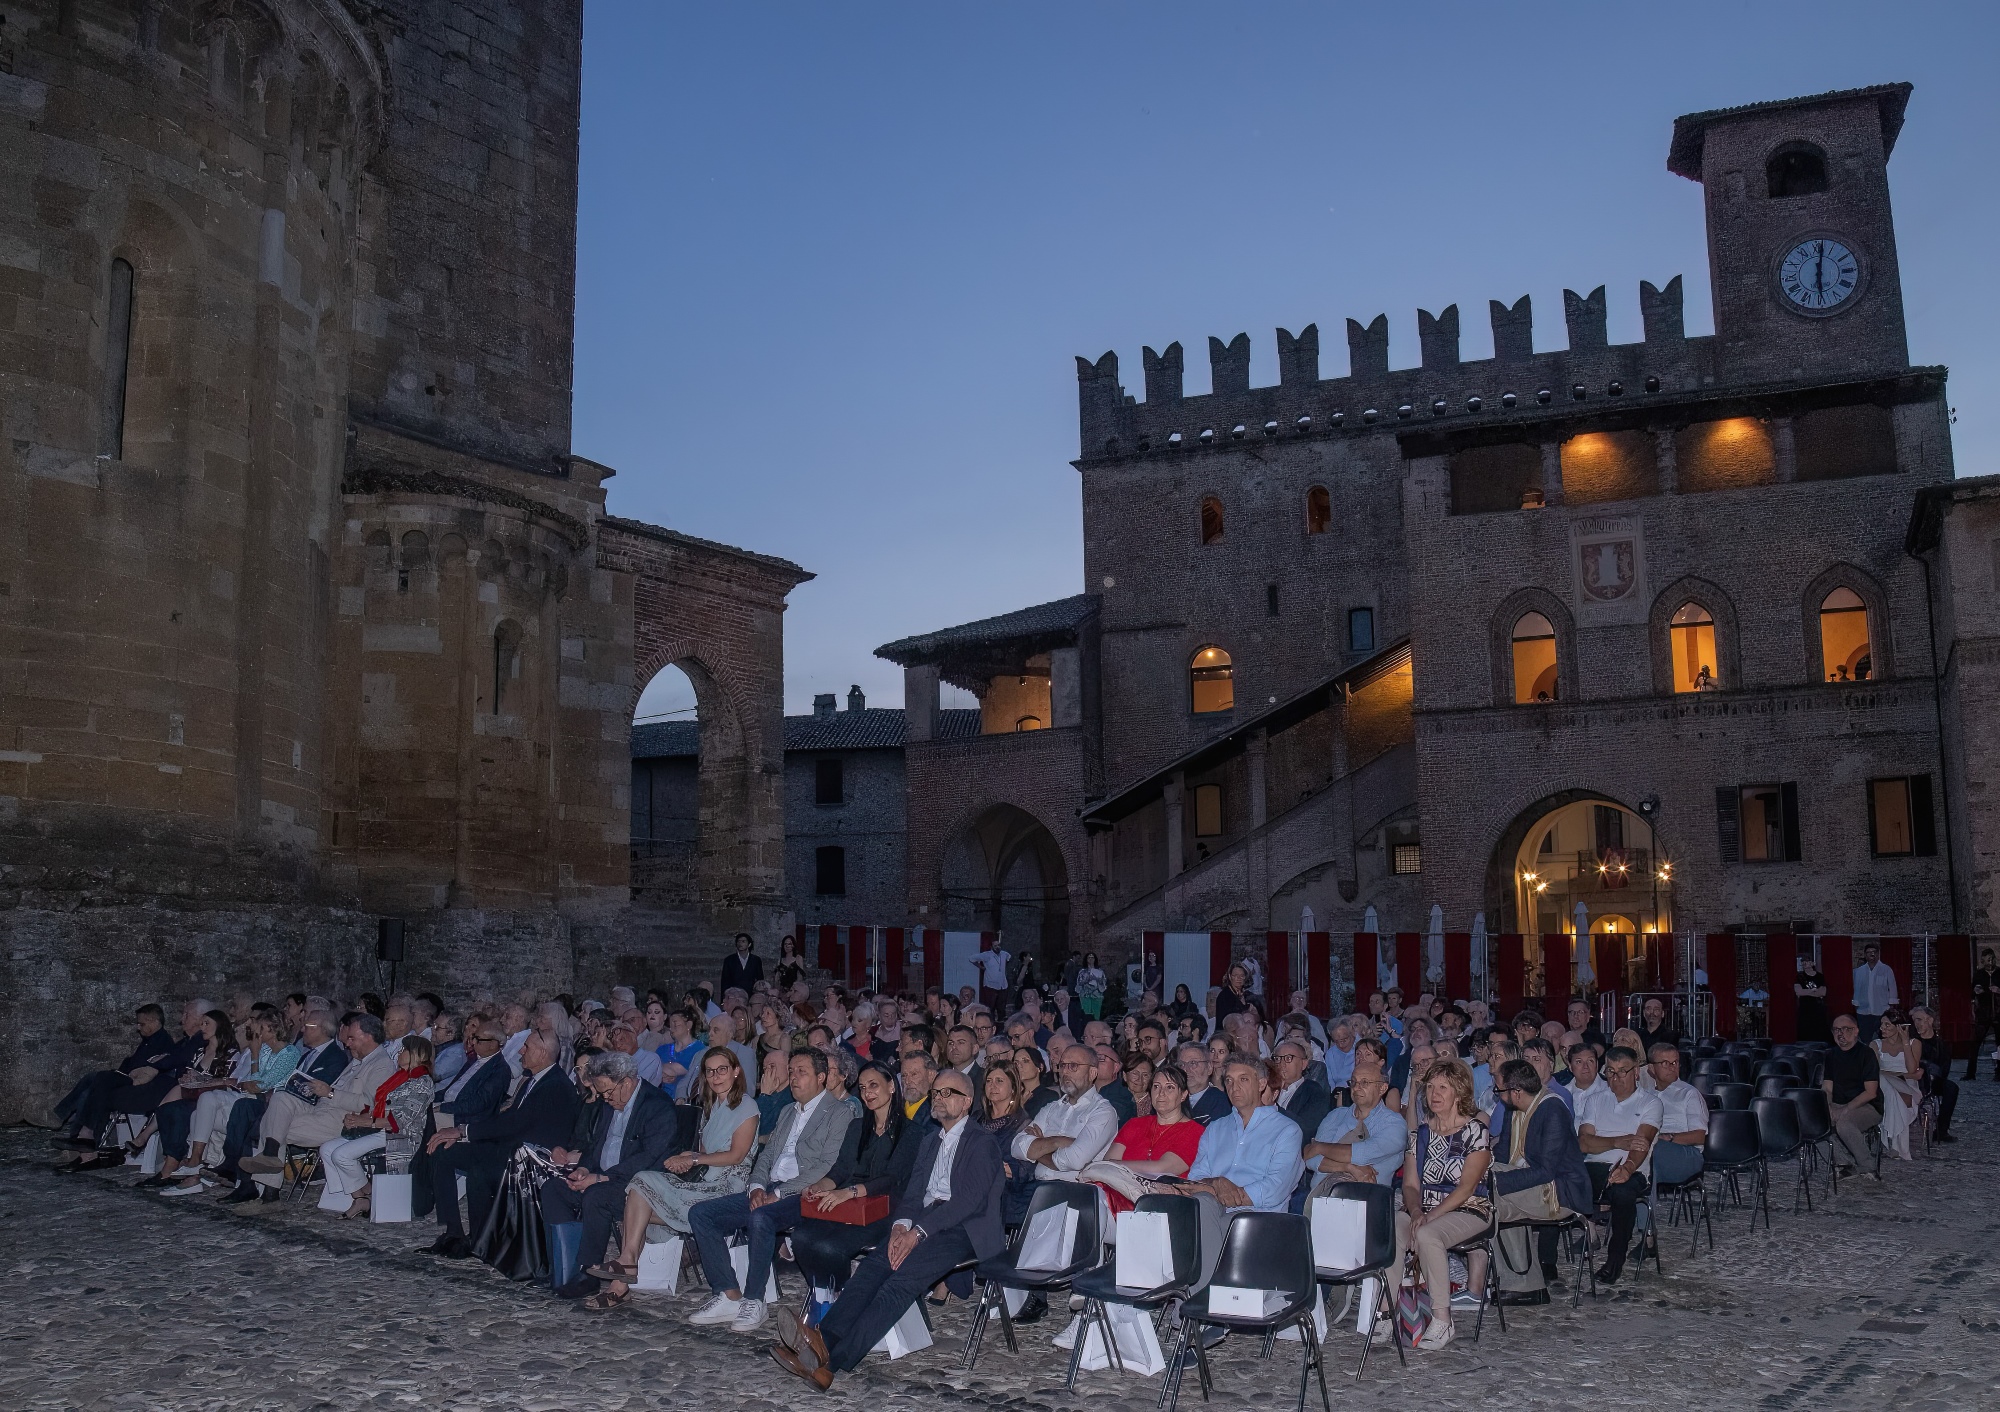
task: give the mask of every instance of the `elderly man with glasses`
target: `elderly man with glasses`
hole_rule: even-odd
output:
[[[1878,1057],[1870,1045],[1861,1043],[1862,1026],[1853,1013],[1840,1015],[1831,1025],[1835,1048],[1825,1056],[1821,1086],[1828,1096],[1838,1145],[1845,1155],[1838,1168],[1841,1176],[1853,1176],[1865,1162],[1870,1164],[1866,1174],[1873,1180],[1880,1181],[1880,1156],[1870,1161],[1867,1132],[1879,1126],[1883,1115]]]
[[[1663,1123],[1660,1096],[1639,1087],[1640,1057],[1634,1050],[1618,1045],[1608,1052],[1602,1073],[1605,1087],[1582,1104],[1577,1115],[1579,1144],[1585,1154],[1594,1198],[1610,1208],[1610,1237],[1603,1265],[1595,1272],[1598,1284],[1614,1284],[1621,1274],[1636,1222],[1637,1205],[1649,1188],[1652,1145]]]
[[[1508,1116],[1494,1147],[1493,1179],[1498,1221],[1552,1220],[1564,1213],[1586,1210],[1592,1199],[1592,1189],[1567,1103],[1532,1060],[1510,1060],[1502,1064],[1493,1091]],[[1547,1282],[1556,1264],[1557,1235],[1553,1228],[1540,1230],[1535,1258],[1531,1258],[1526,1227],[1500,1232],[1499,1301],[1512,1306],[1548,1304]]]

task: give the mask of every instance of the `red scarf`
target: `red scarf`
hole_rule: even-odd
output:
[[[394,1117],[387,1114],[387,1102],[390,1095],[405,1083],[429,1073],[428,1066],[407,1070],[398,1070],[378,1088],[370,1115],[378,1119],[389,1117],[389,1132],[400,1132]]]

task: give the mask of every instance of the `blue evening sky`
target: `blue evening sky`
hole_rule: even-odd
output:
[[[1189,393],[1207,390],[1206,336],[1250,331],[1255,384],[1276,382],[1274,327],[1321,326],[1324,374],[1345,372],[1344,317],[1389,313],[1394,365],[1417,363],[1415,310],[1460,304],[1465,358],[1490,356],[1486,300],[1533,295],[1538,349],[1564,345],[1561,290],[1608,284],[1612,340],[1638,339],[1637,282],[1685,275],[1689,333],[1711,332],[1700,188],[1663,166],[1672,119],[1702,109],[1907,78],[1917,86],[1891,167],[1912,359],[1950,365],[1960,474],[1997,470],[2000,293],[1999,6],[1985,4],[1613,4],[737,3],[589,0],[586,11],[575,414],[576,451],[614,466],[612,511],[795,560],[819,576],[792,594],[786,632],[787,710],[858,682],[877,706],[901,703],[901,671],[871,655],[885,641],[1081,591],[1073,355],[1117,350],[1127,388],[1141,388],[1140,347],[1185,344]],[[639,714],[674,709],[663,681]]]

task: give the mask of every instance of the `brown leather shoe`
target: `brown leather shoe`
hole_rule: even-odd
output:
[[[796,1376],[815,1385],[822,1391],[828,1390],[832,1382],[832,1373],[823,1365],[809,1368],[799,1356],[782,1344],[775,1343],[770,1346],[771,1355],[779,1365]]]
[[[780,1343],[788,1350],[799,1356],[801,1362],[809,1368],[828,1366],[829,1360],[827,1348],[818,1330],[806,1322],[799,1312],[787,1306],[777,1309],[775,1317]]]

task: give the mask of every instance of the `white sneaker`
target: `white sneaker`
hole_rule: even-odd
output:
[[[1454,1332],[1452,1322],[1448,1319],[1440,1319],[1433,1317],[1424,1334],[1416,1343],[1416,1348],[1428,1351],[1440,1350],[1452,1341]]]
[[[768,1307],[765,1301],[754,1298],[744,1298],[739,1304],[733,1321],[730,1326],[732,1332],[749,1333],[756,1331],[766,1323],[768,1316]]]
[[[690,1316],[688,1322],[694,1325],[714,1325],[731,1324],[736,1320],[740,1307],[744,1301],[730,1299],[726,1295],[718,1294]]]
[[[204,1188],[204,1183],[197,1181],[189,1184],[173,1184],[159,1190],[159,1195],[166,1198],[189,1196],[200,1194]]]

